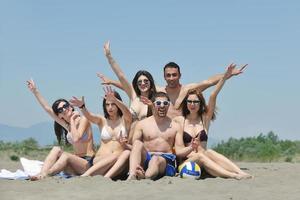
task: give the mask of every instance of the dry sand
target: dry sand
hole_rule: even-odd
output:
[[[138,199],[143,200],[152,199],[150,200],[159,199],[165,200],[170,199],[210,199],[215,200],[220,199],[242,199],[287,200],[296,200],[300,199],[300,163],[237,163],[242,168],[246,168],[248,172],[254,175],[255,179],[237,181],[236,180],[217,178],[209,178],[201,180],[182,179],[177,177],[166,177],[156,181],[147,180],[137,181],[112,181],[99,176],[83,178],[79,177],[68,179],[62,179],[55,177],[45,179],[37,182],[14,180],[0,180],[0,200],[7,200],[32,199],[30,200],[51,199],[60,200],[70,199],[74,200],[79,199],[108,199],[112,200],[123,199]],[[4,168],[14,170],[20,167],[19,163],[1,159],[0,162],[0,168]]]

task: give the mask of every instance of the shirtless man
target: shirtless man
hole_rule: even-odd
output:
[[[132,150],[130,155],[129,174],[128,179],[140,179],[144,178],[155,179],[159,178],[165,175],[168,176],[174,176],[176,172],[175,167],[175,156],[172,151],[174,145],[176,134],[180,131],[180,127],[177,123],[172,121],[172,119],[167,116],[168,109],[170,103],[169,98],[166,93],[160,92],[157,92],[152,99],[153,105],[153,115],[143,120],[138,122],[135,128],[133,138],[133,145]]]
[[[182,115],[179,106],[187,93],[189,90],[196,89],[200,92],[201,92],[210,87],[216,84],[223,76],[223,74],[217,75],[211,77],[207,80],[202,81],[198,83],[193,83],[185,85],[181,85],[180,80],[181,77],[180,68],[176,63],[172,62],[169,63],[164,66],[164,77],[166,81],[167,85],[164,87],[158,87],[157,85],[157,91],[161,91],[167,93],[170,99],[170,104],[169,108],[168,115],[171,118]],[[242,73],[247,64],[238,69],[234,69],[231,74],[230,78],[233,76],[237,75]]]

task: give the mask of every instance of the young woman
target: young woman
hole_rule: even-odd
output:
[[[147,71],[141,70],[136,73],[131,85],[127,79],[126,79],[125,75],[117,63],[112,56],[110,49],[110,45],[108,41],[104,45],[104,53],[111,67],[117,76],[120,82],[117,82],[109,79],[100,74],[97,75],[103,80],[103,84],[111,84],[116,86],[125,91],[128,96],[130,100],[130,110],[132,115],[133,121],[137,121],[141,120],[151,115],[152,115],[152,108],[148,105],[152,105],[150,100],[156,92],[156,87],[152,75]],[[132,138],[131,132],[129,135],[129,142]],[[135,122],[132,126],[131,130],[133,130],[135,126]]]
[[[96,115],[89,112],[85,105],[84,98],[80,99],[74,97],[70,101],[72,105],[80,108],[82,113],[87,119],[93,123],[98,125],[99,129],[101,129],[101,142],[100,147],[94,159],[94,165],[85,172],[82,176],[101,175],[108,178],[113,178],[121,173],[125,169],[127,165],[131,147],[127,142],[127,134],[130,130],[131,123],[132,119],[129,109],[124,105],[120,96],[116,91],[112,91],[111,87],[106,87],[105,93],[106,93],[103,103],[104,116],[100,115]]]
[[[211,121],[215,119],[215,113],[216,99],[219,92],[234,69],[235,65],[231,64],[228,68],[222,79],[217,84],[215,89],[211,94],[208,105],[206,105],[205,100],[202,94],[195,91],[190,91],[186,96],[181,104],[182,111],[182,115],[175,120],[181,124],[183,130],[176,138],[176,152],[177,156],[182,158],[183,160],[194,161],[204,168],[210,175],[228,178],[236,178],[234,179],[250,178],[251,176],[243,171],[231,161],[222,155],[212,150],[207,150],[207,143],[209,126]]]
[[[44,178],[47,176],[54,175],[62,171],[75,175],[79,175],[83,174],[86,170],[90,168],[93,163],[93,158],[95,153],[94,148],[92,131],[90,122],[83,116],[80,116],[78,112],[74,110],[74,109],[67,100],[63,99],[59,99],[54,102],[51,108],[38,90],[33,80],[32,79],[27,81],[27,85],[29,89],[34,95],[44,110],[55,120],[54,127],[58,142],[60,144],[62,139],[67,143],[73,144],[74,154],[62,151],[61,147],[56,146],[52,148],[52,149],[46,158],[43,166],[40,173],[37,176],[31,177],[31,180],[36,180]]]

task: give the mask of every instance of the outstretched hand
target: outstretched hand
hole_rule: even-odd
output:
[[[103,87],[103,89],[105,94],[104,98],[108,101],[112,101],[113,102],[117,101],[117,100],[115,96],[114,91],[113,91],[111,86],[107,86]]]
[[[140,101],[144,104],[149,106],[153,106],[153,105],[152,101],[148,99],[148,98],[144,96],[140,96]]]
[[[110,85],[111,82],[109,78],[100,73],[97,73],[97,77],[99,77],[102,83],[100,84],[105,85]]]
[[[246,64],[240,67],[241,68],[236,68],[235,70],[236,65],[232,63],[229,67],[233,65],[234,67],[234,68],[231,72],[230,78],[232,76],[240,75],[239,74],[243,73],[244,69],[246,68],[248,64]]]
[[[74,96],[73,95],[72,99],[69,100],[69,101],[72,106],[81,107],[85,104],[84,97],[83,95],[80,99]]]
[[[110,42],[108,41],[104,43],[104,48],[103,48],[105,56],[107,56],[111,55],[110,48]]]
[[[31,92],[35,92],[37,88],[36,87],[35,83],[34,83],[33,79],[28,80],[25,82],[27,82],[27,86]]]

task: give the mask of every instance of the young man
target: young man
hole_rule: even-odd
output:
[[[180,125],[167,116],[168,109],[170,104],[170,100],[166,93],[162,92],[157,92],[152,99],[153,105],[153,115],[143,120],[138,122],[137,126],[135,127],[133,139],[133,145],[132,150],[130,155],[129,174],[128,179],[137,179],[148,178],[154,180],[161,177],[165,175],[170,176],[174,176],[176,172],[175,167],[175,159],[176,157],[173,153],[173,148],[175,140],[176,135],[180,130]]]
[[[157,87],[157,91],[161,91],[167,93],[170,99],[170,105],[168,113],[168,116],[171,118],[182,115],[180,109],[178,109],[180,104],[185,96],[189,90],[196,89],[200,92],[201,92],[210,87],[216,84],[223,76],[222,74],[220,75],[216,75],[212,77],[207,80],[202,81],[198,83],[193,83],[185,85],[181,85],[180,80],[181,77],[180,68],[176,63],[172,62],[169,63],[164,66],[164,77],[166,81],[167,85],[164,87]],[[237,75],[242,73],[247,64],[242,67],[233,71],[230,77]],[[237,66],[233,64],[232,64],[229,66]]]

